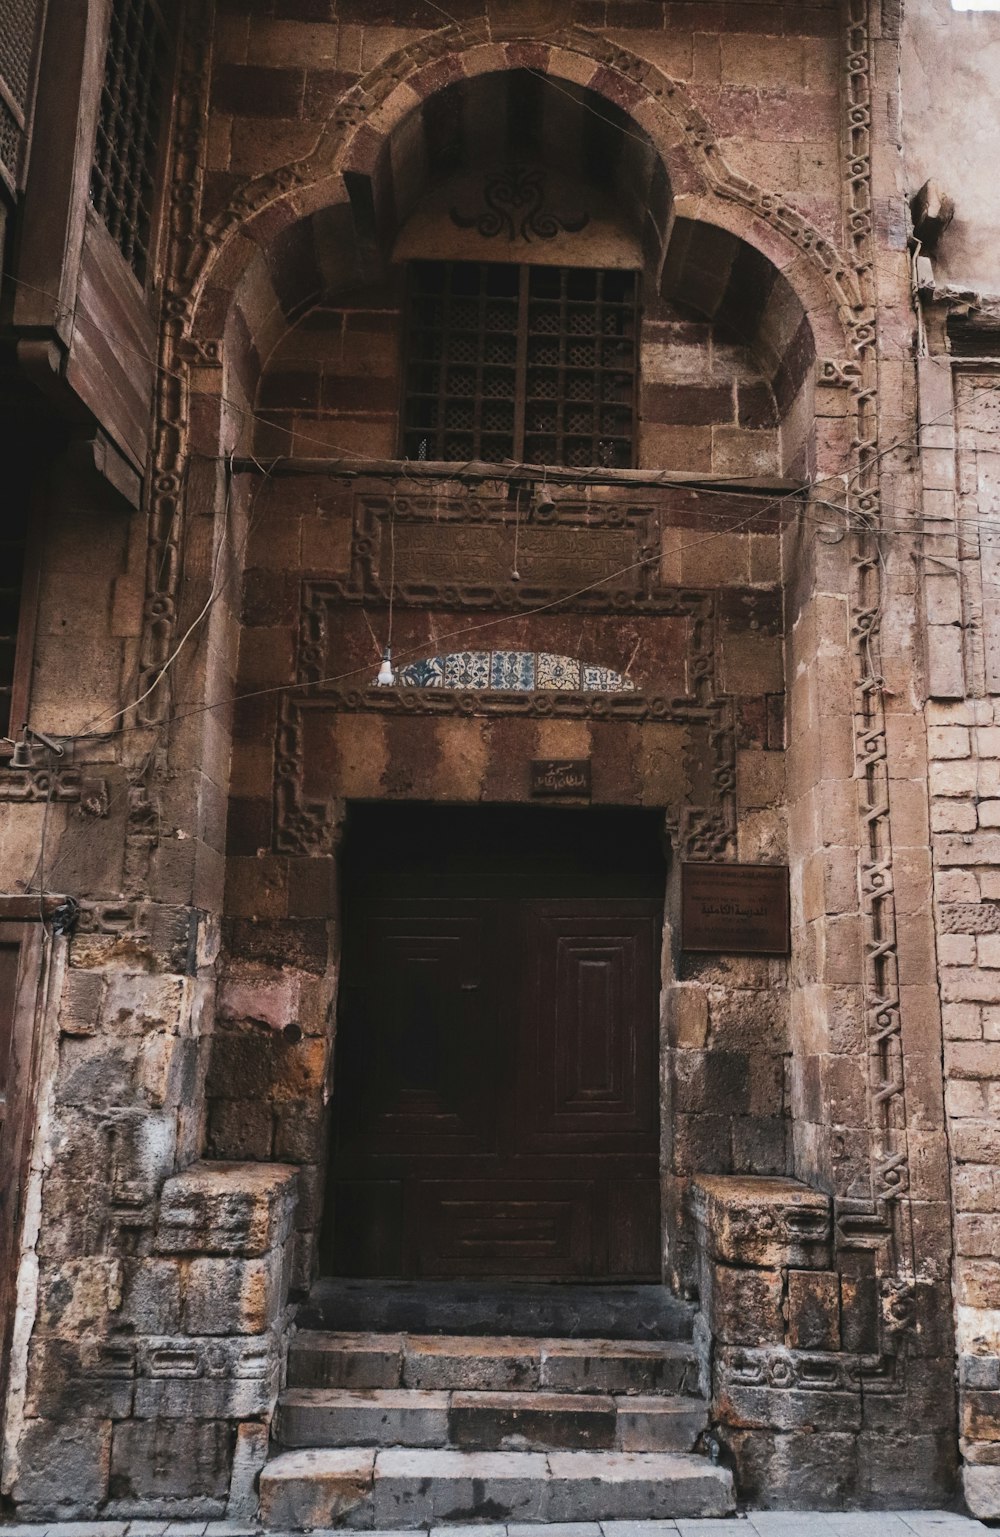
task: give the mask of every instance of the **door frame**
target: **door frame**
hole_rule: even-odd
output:
[[[534,808],[558,817],[565,811],[624,812],[633,811],[658,820],[663,876],[658,972],[656,1093],[658,1098],[659,1150],[659,1244],[661,1285],[667,1283],[670,1264],[671,1205],[670,1194],[673,1135],[671,1096],[665,1092],[670,1048],[667,1001],[678,978],[677,937],[679,933],[680,867],[671,833],[671,815],[668,806],[633,805],[614,802],[590,804],[573,801],[564,806],[534,804]],[[335,874],[335,937],[331,959],[335,981],[330,1008],[332,1038],[327,1071],[327,1104],[320,1155],[324,1187],[329,1177],[336,1132],[333,1123],[336,1100],[334,1083],[337,1066],[336,1032],[342,979],[345,882],[344,834],[353,806],[377,809],[388,805],[404,807],[416,815],[423,804],[442,810],[453,804],[457,809],[472,809],[467,802],[451,802],[443,797],[418,802],[392,795],[376,799],[346,799],[338,804]],[[528,800],[477,802],[479,811],[533,807]],[[325,1238],[320,1230],[317,1246],[319,1255],[332,1240],[332,1233]],[[329,1221],[329,1209],[324,1202],[323,1224]]]

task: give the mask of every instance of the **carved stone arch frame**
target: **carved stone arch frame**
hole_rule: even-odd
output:
[[[912,1278],[913,1246],[908,1204],[907,1125],[897,966],[884,719],[875,663],[881,595],[878,553],[867,529],[878,516],[876,335],[870,129],[872,49],[869,0],[843,0],[842,134],[845,246],[838,249],[778,192],[761,188],[729,170],[709,124],[678,81],[602,35],[570,26],[542,43],[532,36],[493,37],[487,19],[435,31],[393,55],[346,92],[307,157],[250,181],[209,224],[199,225],[190,194],[201,173],[197,120],[207,95],[209,6],[187,38],[175,156],[172,245],[163,341],[142,691],[168,654],[175,620],[191,422],[199,393],[218,393],[210,377],[224,365],[224,325],[211,295],[234,287],[259,248],[325,202],[344,200],[343,171],[369,175],[386,135],[427,97],[453,79],[505,68],[530,67],[589,88],[624,110],[661,155],[673,182],[674,213],[726,229],[766,256],[782,272],[803,305],[815,338],[817,355],[818,476],[826,493],[866,520],[832,558],[847,601],[851,655],[859,875],[866,1070],[870,1073],[871,1193],[837,1200],[839,1241],[846,1246],[878,1251],[879,1274],[904,1291]],[[162,688],[153,699],[161,713],[167,705]],[[844,427],[851,443],[845,463]]]

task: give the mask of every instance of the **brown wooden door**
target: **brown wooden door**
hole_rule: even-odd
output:
[[[335,1062],[334,1151],[326,1268],[338,1274],[649,1279],[659,1276],[658,990],[662,903],[656,896],[626,894],[637,882],[588,879],[585,868],[576,882],[588,895],[546,894],[571,882],[536,871],[498,876],[479,871],[442,883],[454,888],[443,895],[417,895],[395,877],[349,902]]]

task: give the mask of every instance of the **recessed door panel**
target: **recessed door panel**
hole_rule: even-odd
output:
[[[340,1141],[352,1160],[366,1152],[375,1157],[492,1153],[495,1147],[496,1100],[491,1088],[496,1056],[496,1000],[486,974],[489,964],[486,933],[495,914],[490,903],[455,904],[388,900],[363,903],[355,915],[356,940],[346,955],[336,1050],[338,1072],[352,1087],[341,1100]]]
[[[658,1133],[657,1064],[658,1056],[656,951],[659,937],[659,912],[652,903],[614,899],[593,902],[564,900],[523,903],[521,921],[526,964],[520,1016],[523,1034],[519,1056],[519,1112],[521,1149],[567,1156],[580,1152],[657,1157]]]

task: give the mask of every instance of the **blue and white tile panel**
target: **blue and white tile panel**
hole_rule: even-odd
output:
[[[397,673],[397,686],[404,687],[508,691],[557,690],[561,691],[615,693],[635,691],[635,683],[612,669],[583,662],[576,658],[543,652],[535,653],[512,651],[465,651],[427,657],[403,666]]]

